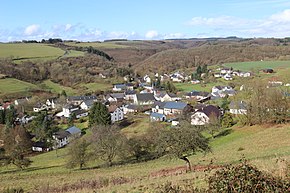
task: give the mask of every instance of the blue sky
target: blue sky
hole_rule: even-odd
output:
[[[1,2],[0,25],[0,42],[14,41],[26,39],[34,39],[38,40],[52,38],[71,39],[85,41],[91,41],[120,38],[133,39],[157,39],[180,38],[207,37],[225,37],[229,36],[248,37],[290,37],[290,0],[280,0],[179,0],[79,0],[7,0]]]

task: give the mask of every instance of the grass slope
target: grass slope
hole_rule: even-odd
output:
[[[269,68],[275,69],[284,68],[290,68],[290,61],[254,61],[252,62],[243,62],[227,63],[223,65],[226,67],[232,67],[237,70],[248,71],[254,70],[259,70]]]
[[[76,90],[70,87],[66,87],[59,84],[55,83],[50,80],[46,80],[42,83],[46,86],[45,87],[49,89],[53,92],[59,94],[64,90],[65,90],[66,94],[69,96],[76,94],[77,92]]]
[[[5,94],[17,93],[22,92],[26,92],[31,90],[39,88],[36,85],[26,82],[12,78],[7,78],[5,79],[0,79],[0,95]]]
[[[48,59],[56,58],[61,56],[66,52],[58,48],[53,47],[43,44],[34,43],[28,44],[21,43],[13,44],[9,43],[5,44],[1,43],[3,44],[0,44],[0,58],[11,57],[16,60],[27,59]]]
[[[117,44],[117,42],[86,42],[88,43],[83,42],[79,43],[73,42],[66,42],[65,44],[70,46],[83,47],[87,47],[91,46],[99,49],[110,49],[121,48],[125,48],[129,47],[129,46]]]
[[[196,171],[192,173],[166,176],[158,176],[152,177],[152,174],[160,171],[164,169],[173,168],[185,165],[182,161],[175,159],[169,159],[161,158],[157,160],[150,161],[137,164],[130,164],[105,168],[82,170],[69,170],[64,167],[67,148],[38,155],[31,158],[34,162],[30,168],[20,171],[11,166],[4,168],[0,168],[0,188],[15,187],[23,187],[25,191],[29,191],[44,187],[68,187],[81,181],[86,185],[82,189],[72,190],[69,192],[90,192],[94,191],[88,187],[91,180],[97,180],[105,183],[107,186],[97,191],[100,192],[110,192],[114,191],[121,192],[144,192],[144,188],[149,188],[149,192],[159,185],[169,181],[170,182],[181,184],[187,179],[196,179],[194,182],[196,186],[204,186],[205,173]],[[190,159],[193,165],[205,165],[211,163],[216,164],[235,163],[243,156],[250,160],[260,168],[269,172],[274,173],[277,169],[276,159],[280,157],[285,159],[290,160],[290,125],[266,126],[254,126],[250,127],[234,128],[228,135],[215,138],[212,142],[212,152],[206,155],[200,154],[190,157]],[[113,180],[117,178],[123,180],[125,179],[129,181],[121,184]],[[90,167],[95,166],[96,163],[88,165]]]

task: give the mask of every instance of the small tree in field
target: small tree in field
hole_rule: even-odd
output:
[[[188,158],[190,155],[194,155],[195,153],[199,151],[206,152],[210,150],[210,148],[208,144],[208,139],[205,138],[200,132],[197,128],[191,125],[187,122],[182,122],[179,127],[168,129],[164,129],[161,133],[160,131],[156,141],[157,143],[157,150],[161,155],[165,155],[167,154],[178,158],[186,162],[188,170],[191,171],[191,164]]]
[[[119,130],[115,125],[111,126],[107,125],[107,126],[103,125],[103,126],[99,125],[92,128],[93,135],[92,136],[92,142],[94,151],[96,156],[106,162],[110,166],[112,166],[113,162],[117,155],[122,156],[121,152],[123,155],[126,149],[126,145],[128,144],[127,139]]]
[[[214,139],[214,134],[219,131],[221,127],[220,120],[215,114],[210,114],[209,118],[209,122],[205,125],[207,130],[208,130],[209,134],[211,134],[211,135]]]
[[[79,169],[82,169],[85,165],[89,158],[88,148],[90,144],[86,139],[82,138],[74,140],[69,146],[68,153],[69,156],[67,162],[67,167],[70,168],[79,167]]]

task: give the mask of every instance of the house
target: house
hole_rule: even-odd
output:
[[[223,79],[228,80],[233,80],[233,78],[231,74],[228,73],[224,75],[223,78]]]
[[[79,105],[84,101],[88,100],[92,100],[97,101],[97,96],[93,95],[89,95],[91,96],[70,96],[67,98],[67,102],[74,105]]]
[[[180,114],[185,110],[187,109],[185,108],[189,106],[187,104],[183,102],[179,102],[175,101],[176,102],[166,102],[164,106],[164,113],[165,115]]]
[[[210,99],[211,96],[210,93],[201,91],[196,91],[194,90],[190,92],[185,95],[185,98],[190,99],[194,99],[198,101],[203,101],[209,99]]]
[[[52,136],[52,137],[55,141],[55,145],[52,147],[55,149],[61,148],[65,146],[69,143],[69,138],[70,134],[69,132],[64,130],[59,130],[61,131],[55,132]]]
[[[81,130],[78,128],[74,126],[71,127],[65,130],[61,130],[57,132],[55,132],[52,136],[52,137],[55,141],[56,142],[53,148],[55,149],[64,147],[65,146],[72,140],[77,137],[80,137],[81,135]]]
[[[72,111],[71,114],[74,114],[77,119],[79,119],[79,118],[88,116],[88,111],[80,109],[74,111]]]
[[[208,106],[201,108],[194,112],[191,116],[191,124],[194,125],[204,125],[208,123],[210,119],[215,117],[215,118],[219,119],[221,116],[221,112],[217,107],[212,105],[208,105]]]
[[[262,71],[265,73],[274,73],[274,71],[275,70],[271,69],[267,68],[269,69],[263,69]]]
[[[219,73],[214,73],[214,77],[217,78],[221,78],[223,76]]]
[[[126,83],[126,90],[134,90],[134,86],[136,86],[132,83]]]
[[[46,152],[51,150],[52,149],[48,146],[46,142],[42,142],[38,141],[40,142],[36,142],[32,144],[32,151],[37,152]]]
[[[228,86],[214,86],[212,89],[211,95],[215,98],[217,98],[222,97],[222,98],[226,96],[226,95],[231,96],[235,95],[236,92],[235,91],[232,87]]]
[[[164,107],[166,103],[167,102],[163,102],[158,101],[154,102],[154,103],[151,110],[153,112],[161,114],[164,114]]]
[[[65,130],[71,134],[69,135],[80,137],[81,135],[81,130],[75,126],[71,126],[73,127],[69,127],[69,128]]]
[[[153,93],[139,93],[141,94],[136,94],[134,97],[134,104],[139,105],[149,105],[153,104],[156,100]]]
[[[151,77],[150,79],[149,75],[145,75],[143,78],[143,80],[147,83],[151,83]]]
[[[37,103],[35,107],[33,107],[33,111],[36,112],[45,111],[43,110],[48,110],[51,108],[45,104],[41,103]]]
[[[123,93],[114,93],[112,94],[108,94],[105,98],[105,100],[111,103],[112,102],[122,102],[124,100],[125,96],[125,94]]]
[[[244,101],[234,102],[236,101],[231,101],[231,103],[229,105],[229,112],[232,114],[238,115],[239,114],[247,114],[247,110],[246,105]]]
[[[28,102],[29,102],[30,98],[28,97],[23,97],[25,98],[20,98],[15,100],[14,103],[14,105],[19,106],[17,105],[22,105]]]
[[[112,123],[123,120],[124,118],[124,112],[122,108],[115,105],[112,105],[108,107],[108,110],[111,116],[111,121]]]
[[[5,104],[0,104],[0,110],[10,109],[12,107],[12,103],[8,102],[3,103]]]
[[[64,106],[63,109],[62,113],[61,115],[59,114],[61,116],[65,116],[63,117],[69,118],[71,116],[72,112],[77,111],[75,110],[79,110],[79,107],[75,105],[71,104],[68,104]]]
[[[92,107],[95,102],[95,100],[87,100],[83,101],[80,105],[80,108],[83,110],[88,110]]]
[[[125,90],[124,96],[125,94],[124,99],[129,101],[130,100],[134,100],[134,98],[137,92],[134,90],[127,90],[126,92]]]
[[[25,115],[21,116],[18,116],[15,120],[16,123],[21,124],[26,124],[32,121],[35,117],[36,116],[32,116]]]
[[[138,111],[138,106],[136,105],[128,104],[130,105],[125,105],[123,108],[124,114],[133,113],[137,113]]]
[[[47,99],[45,104],[52,109],[55,109],[56,107],[56,98],[49,98],[51,99]]]
[[[163,114],[154,112],[150,114],[150,120],[153,121],[161,121],[162,122],[166,120],[166,116]]]
[[[125,90],[127,90],[127,88],[126,84],[114,84],[113,87],[112,91],[113,90],[115,92],[119,92]]]
[[[224,75],[225,74],[230,74],[234,71],[233,70],[232,68],[225,68],[220,70],[220,74]]]
[[[156,93],[154,96],[157,101],[162,101],[160,102],[169,101],[173,101],[180,100],[180,98],[176,96],[176,94],[164,92],[158,92],[160,93]]]

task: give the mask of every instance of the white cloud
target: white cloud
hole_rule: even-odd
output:
[[[28,36],[36,35],[39,31],[40,30],[40,26],[35,24],[32,24],[34,25],[27,26],[24,31],[24,34]]]
[[[70,24],[66,24],[65,27],[65,31],[70,31],[68,30],[72,29],[72,25]]]
[[[290,36],[290,8],[283,11],[275,14],[274,14],[262,19],[253,19],[239,18],[230,16],[206,17],[195,17],[185,24],[196,27],[201,27],[208,32],[208,31],[212,31],[210,36],[218,36],[223,33],[223,36],[234,35],[245,37],[283,37]]]
[[[183,34],[181,33],[169,33],[171,34],[166,34],[162,37],[165,39],[176,39],[181,38],[185,38],[187,37]]]
[[[154,30],[152,30],[148,31],[145,35],[145,37],[148,39],[152,39],[157,38],[159,34],[158,33],[158,32]]]

